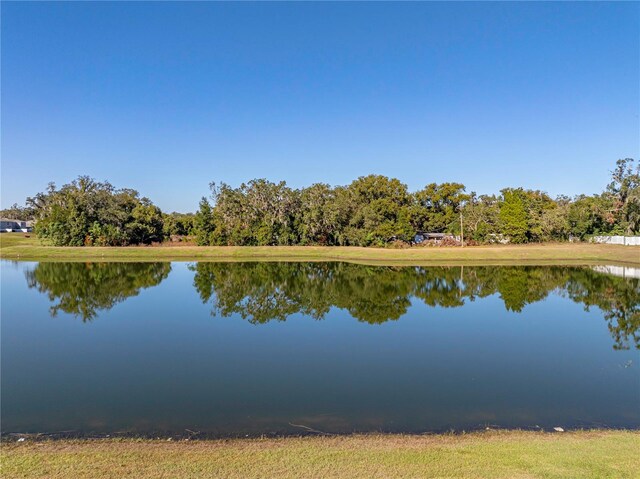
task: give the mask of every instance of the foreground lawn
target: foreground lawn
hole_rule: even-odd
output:
[[[640,247],[581,243],[577,244],[562,243],[521,245],[505,245],[464,247],[415,247],[407,249],[387,249],[383,248],[294,246],[286,247],[213,247],[182,246],[134,247],[55,247],[42,245],[33,235],[27,239],[22,233],[2,233],[0,237],[0,258],[5,259],[33,261],[77,261],[98,260],[121,261],[169,261],[304,260],[321,261],[334,260],[370,263],[399,264],[451,264],[456,262],[494,264],[517,262],[535,264],[553,263],[558,264],[640,264]]]
[[[585,431],[553,434],[549,433],[513,431],[509,432],[486,432],[458,435],[405,436],[401,435],[357,435],[353,436],[169,442],[165,440],[65,440],[41,442],[4,443],[1,448],[2,478],[117,478],[121,477],[150,478],[271,478],[329,478],[333,477],[356,478],[433,477],[446,478],[640,478],[640,432],[610,431]]]

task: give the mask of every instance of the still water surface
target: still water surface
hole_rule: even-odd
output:
[[[588,267],[390,267],[331,263],[15,263],[2,261],[1,390],[3,432],[73,431],[85,434],[129,433],[138,434],[199,432],[214,435],[232,435],[305,432],[302,426],[328,432],[376,431],[415,432],[488,427],[640,427],[640,280],[601,273]]]

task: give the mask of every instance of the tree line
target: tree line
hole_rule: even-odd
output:
[[[543,191],[520,188],[506,188],[494,195],[478,195],[459,183],[432,183],[413,193],[400,180],[379,175],[362,176],[345,186],[331,186],[320,182],[300,189],[290,188],[284,181],[277,183],[257,178],[235,188],[225,183],[210,183],[211,194],[201,200],[196,213],[164,213],[148,199],[132,189],[117,189],[109,183],[82,176],[58,189],[51,183],[46,191],[27,199],[25,207],[14,206],[2,212],[2,216],[36,220],[35,233],[41,238],[55,245],[74,246],[90,245],[113,246],[159,242],[172,238],[192,237],[200,245],[315,245],[376,246],[411,244],[418,232],[464,233],[465,239],[480,243],[506,240],[515,243],[585,239],[593,234],[640,234],[640,165],[630,158],[617,160],[609,183],[601,194],[552,198]]]

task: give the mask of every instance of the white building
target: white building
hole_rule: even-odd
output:
[[[12,219],[4,218],[0,218],[0,232],[23,232],[25,233],[33,231],[33,221],[27,221]]]

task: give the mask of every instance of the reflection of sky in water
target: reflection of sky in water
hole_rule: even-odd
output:
[[[488,423],[504,426],[607,425],[615,427],[640,427],[640,372],[637,349],[613,350],[614,341],[603,312],[597,306],[588,311],[559,288],[548,292],[545,299],[528,304],[519,313],[506,310],[504,295],[514,294],[510,288],[471,301],[465,297],[463,307],[430,307],[423,300],[409,295],[409,306],[399,320],[372,325],[354,320],[346,308],[332,307],[321,322],[296,312],[286,320],[255,325],[232,311],[228,317],[210,314],[219,298],[215,293],[203,304],[201,290],[194,287],[195,273],[186,263],[173,263],[167,277],[154,286],[135,288],[135,295],[124,296],[108,308],[98,310],[95,320],[86,324],[61,310],[52,319],[49,309],[56,300],[27,286],[24,270],[33,270],[36,264],[2,262],[2,431],[49,431],[73,429],[100,431],[196,430],[217,433],[255,433],[296,430],[289,422],[328,431],[375,430],[409,431],[479,427]],[[218,275],[222,285],[235,280],[252,292],[251,283],[223,269]],[[367,280],[356,270],[354,284],[368,285]],[[407,285],[389,283],[388,287],[399,291]],[[232,305],[233,287],[225,300]],[[474,269],[465,267],[465,276]]]

